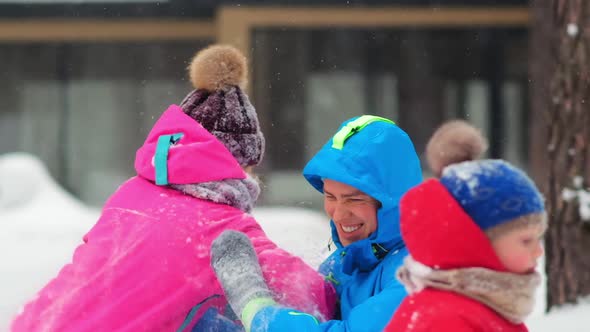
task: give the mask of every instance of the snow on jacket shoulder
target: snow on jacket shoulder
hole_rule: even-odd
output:
[[[251,238],[263,269],[264,276],[281,303],[304,311],[317,313],[319,317],[330,318],[333,313],[333,289],[321,276],[301,260],[280,249],[268,238],[255,220],[249,215],[234,207],[192,197],[164,186],[158,186],[153,183],[156,176],[153,158],[159,136],[183,133],[175,146],[169,150],[167,170],[170,183],[186,184],[220,180],[226,178],[245,178],[245,174],[225,147],[197,123],[184,114],[178,106],[172,105],[160,118],[137,153],[136,166],[139,175],[124,183],[106,203],[99,220],[84,238],[84,243],[76,249],[71,263],[62,268],[57,277],[47,284],[12,323],[11,331],[177,331],[181,326],[188,332],[206,311],[212,308],[224,314],[229,307],[210,265],[209,251],[211,242],[224,230],[233,229],[243,232]]]

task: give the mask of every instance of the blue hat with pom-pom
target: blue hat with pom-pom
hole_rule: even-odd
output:
[[[467,161],[447,166],[443,171],[440,181],[479,227],[484,231],[508,221],[531,214],[542,213],[544,209],[543,198],[530,178],[517,168],[502,160],[480,160],[478,161]]]
[[[525,173],[504,160],[485,159],[481,160],[476,159],[487,149],[487,141],[478,129],[463,120],[452,120],[439,127],[430,139],[426,149],[427,159],[433,173],[438,177],[441,183],[479,227],[487,233],[491,228],[525,216],[545,213],[543,197],[533,182]],[[520,224],[527,224],[539,221],[543,222],[544,218],[529,218]]]

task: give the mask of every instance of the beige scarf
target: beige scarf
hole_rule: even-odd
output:
[[[487,305],[508,320],[516,324],[522,323],[527,315],[532,312],[534,304],[534,295],[536,287],[540,284],[540,275],[536,273],[522,275],[505,272],[500,272],[483,268],[466,268],[446,270],[436,270],[417,262],[409,256],[405,259],[403,266],[398,269],[397,277],[404,285],[409,294],[416,293],[427,287],[455,292],[476,300]]]

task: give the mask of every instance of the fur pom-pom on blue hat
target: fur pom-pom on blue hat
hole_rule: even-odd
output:
[[[526,220],[527,225],[533,222],[544,222],[544,215],[545,209],[543,197],[531,179],[522,171],[504,160],[487,159],[475,160],[487,149],[487,142],[478,130],[466,122],[456,120],[445,124],[438,129],[432,137],[427,147],[427,158],[434,173],[440,177],[440,181],[464,210],[482,230],[486,232],[504,224],[514,222],[518,220]]]

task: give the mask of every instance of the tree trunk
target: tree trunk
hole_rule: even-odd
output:
[[[533,107],[537,106],[544,110],[543,114],[548,142],[545,154],[547,162],[545,179],[547,180],[545,189],[549,226],[546,240],[547,310],[565,303],[575,303],[580,296],[590,294],[590,258],[587,254],[590,250],[590,219],[580,208],[590,172],[589,162],[590,126],[590,2],[586,0],[538,0],[533,2],[534,23],[533,30],[533,60],[538,62],[532,67],[533,83]],[[548,75],[548,79],[544,80],[543,66]],[[550,63],[541,64],[549,59]],[[543,54],[550,56],[543,59]]]

